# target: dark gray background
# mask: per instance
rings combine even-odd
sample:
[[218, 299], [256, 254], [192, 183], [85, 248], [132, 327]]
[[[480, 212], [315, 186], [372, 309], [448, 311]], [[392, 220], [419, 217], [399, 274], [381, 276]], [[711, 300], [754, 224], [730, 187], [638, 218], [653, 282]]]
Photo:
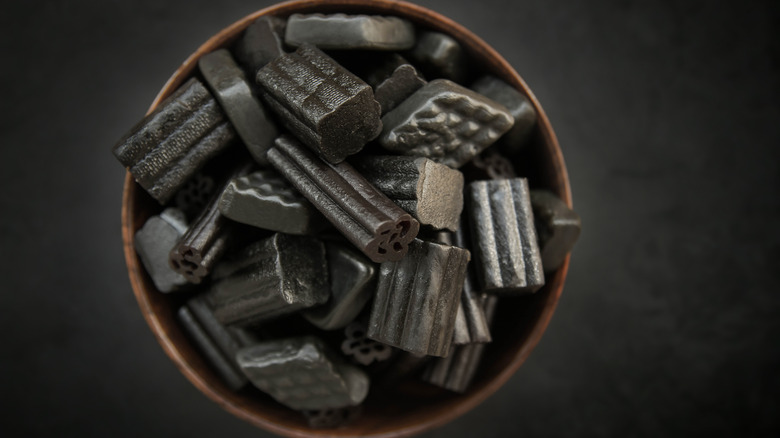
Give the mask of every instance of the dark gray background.
[[[780, 429], [780, 341], [779, 294], [780, 206], [778, 167], [780, 160], [780, 13], [777, 2], [481, 0], [477, 2], [419, 1], [471, 29], [499, 51], [519, 71], [541, 101], [559, 137], [571, 177], [575, 206], [584, 221], [584, 232], [574, 252], [568, 282], [549, 329], [531, 357], [505, 387], [472, 412], [426, 437], [510, 436], [776, 436]], [[197, 391], [166, 357], [140, 315], [128, 282], [120, 243], [120, 206], [124, 170], [109, 152], [115, 141], [140, 118], [173, 70], [210, 35], [270, 1], [5, 1], [0, 8], [1, 173], [0, 221], [2, 293], [0, 297], [2, 436], [201, 436], [256, 437], [269, 435], [228, 414]]]

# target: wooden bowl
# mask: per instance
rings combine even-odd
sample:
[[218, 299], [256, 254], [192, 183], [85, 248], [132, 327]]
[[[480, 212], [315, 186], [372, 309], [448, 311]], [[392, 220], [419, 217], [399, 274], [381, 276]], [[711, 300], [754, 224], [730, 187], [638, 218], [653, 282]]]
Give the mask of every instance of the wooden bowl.
[[[469, 392], [459, 395], [418, 381], [408, 381], [391, 390], [371, 392], [365, 403], [361, 417], [350, 425], [335, 430], [311, 430], [301, 415], [250, 389], [239, 392], [229, 390], [204, 360], [177, 323], [176, 312], [187, 296], [158, 293], [133, 249], [133, 236], [147, 218], [161, 211], [160, 206], [139, 187], [128, 172], [124, 187], [122, 218], [124, 250], [131, 284], [144, 316], [165, 351], [187, 378], [200, 390], [228, 411], [249, 422], [274, 433], [294, 437], [335, 436], [372, 436], [393, 437], [408, 436], [445, 424], [473, 408], [503, 385], [525, 360], [539, 341], [549, 322], [561, 293], [568, 268], [569, 258], [553, 275], [547, 275], [547, 285], [534, 295], [504, 300], [493, 322], [493, 342], [488, 346]], [[541, 106], [523, 80], [495, 50], [462, 26], [432, 11], [410, 3], [382, 0], [302, 0], [279, 4], [259, 11], [243, 18], [212, 37], [184, 62], [163, 87], [151, 106], [150, 111], [194, 73], [199, 57], [216, 49], [230, 45], [254, 19], [264, 15], [287, 16], [294, 13], [362, 13], [402, 16], [420, 26], [448, 34], [458, 40], [484, 69], [519, 89], [530, 98], [538, 114], [538, 124], [528, 153], [516, 163], [521, 175], [528, 177], [531, 187], [550, 189], [571, 206], [571, 194], [563, 157], [553, 130]]]

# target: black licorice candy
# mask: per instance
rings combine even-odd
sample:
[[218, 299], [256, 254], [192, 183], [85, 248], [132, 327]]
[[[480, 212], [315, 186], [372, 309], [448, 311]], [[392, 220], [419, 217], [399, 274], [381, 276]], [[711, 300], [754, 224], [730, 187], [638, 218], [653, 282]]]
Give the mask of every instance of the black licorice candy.
[[429, 78], [445, 78], [461, 84], [465, 83], [471, 75], [471, 68], [468, 56], [462, 46], [451, 36], [436, 31], [426, 31], [419, 34], [414, 48], [405, 54], [416, 64], [420, 66], [424, 74]]
[[134, 246], [147, 272], [158, 290], [165, 293], [174, 291], [188, 285], [187, 279], [182, 275], [171, 268], [168, 263], [169, 253], [179, 240], [187, 231], [186, 216], [179, 210], [170, 206], [158, 215], [150, 217], [134, 235]]
[[534, 217], [541, 253], [543, 267], [545, 272], [551, 272], [557, 269], [563, 262], [566, 256], [570, 252], [578, 238], [581, 230], [581, 221], [579, 215], [571, 209], [559, 198], [551, 192], [542, 190], [532, 190], [530, 194]]
[[235, 51], [236, 59], [246, 71], [249, 78], [254, 78], [258, 70], [269, 62], [286, 53], [284, 46], [284, 37], [286, 20], [272, 16], [262, 16], [248, 26], [236, 44]]
[[321, 49], [344, 50], [406, 50], [412, 48], [415, 43], [415, 31], [413, 25], [408, 20], [397, 17], [374, 15], [318, 14], [293, 14], [288, 18], [285, 35], [285, 42], [291, 46], [296, 47], [309, 43]]
[[[465, 278], [456, 320], [453, 343], [457, 345], [463, 344], [492, 342], [488, 323], [484, 313], [484, 301], [487, 296], [476, 287], [473, 262], [469, 267]], [[454, 245], [468, 250], [470, 246], [467, 218], [463, 217], [461, 224], [456, 232], [452, 233], [452, 240]]]
[[478, 79], [470, 88], [475, 91], [505, 106], [512, 115], [515, 120], [513, 127], [499, 139], [496, 145], [502, 150], [511, 155], [517, 155], [525, 146], [537, 122], [537, 115], [532, 103], [528, 98], [510, 85], [494, 76], [488, 75]]
[[357, 362], [365, 366], [367, 366], [375, 362], [381, 362], [390, 358], [393, 354], [393, 348], [386, 344], [371, 339], [367, 337], [367, 331], [364, 323], [355, 321], [347, 326], [345, 330], [345, 338], [342, 342], [341, 346], [341, 350], [345, 355], [350, 356]]

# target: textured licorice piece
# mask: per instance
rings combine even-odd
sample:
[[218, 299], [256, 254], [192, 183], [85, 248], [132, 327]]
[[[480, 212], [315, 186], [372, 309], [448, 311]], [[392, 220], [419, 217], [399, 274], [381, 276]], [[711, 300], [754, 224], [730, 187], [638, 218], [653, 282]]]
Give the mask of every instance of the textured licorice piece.
[[493, 76], [483, 76], [470, 87], [475, 91], [505, 106], [515, 119], [515, 123], [511, 129], [499, 139], [496, 145], [510, 155], [517, 155], [527, 143], [528, 139], [536, 124], [537, 116], [533, 105], [527, 97], [505, 82]]
[[534, 223], [527, 180], [523, 178], [502, 180], [478, 181], [469, 184], [467, 188], [467, 210], [469, 214], [472, 248], [474, 254], [475, 266], [482, 290], [488, 293], [519, 294], [534, 292], [544, 285], [544, 276]]
[[532, 190], [530, 194], [536, 229], [538, 237], [544, 271], [551, 272], [558, 268], [563, 262], [566, 256], [570, 252], [578, 238], [581, 230], [581, 218], [559, 198], [551, 192], [542, 190]]
[[447, 356], [451, 344], [456, 313], [470, 255], [468, 250], [415, 239], [409, 246], [409, 253], [400, 261], [383, 263], [380, 268], [377, 290], [370, 316], [368, 334], [369, 338], [415, 353], [436, 356]]
[[205, 209], [217, 189], [215, 180], [212, 176], [207, 175], [200, 171], [187, 181], [183, 187], [177, 192], [174, 198], [174, 205], [183, 212], [190, 218], [194, 218]]
[[140, 258], [147, 272], [160, 292], [171, 292], [187, 285], [187, 279], [172, 269], [168, 263], [169, 253], [187, 229], [186, 216], [179, 210], [175, 208], [168, 208], [158, 215], [150, 217], [134, 235], [134, 247]]
[[394, 109], [382, 117], [383, 129], [378, 141], [386, 149], [407, 155], [424, 156], [454, 168], [460, 167], [495, 141], [512, 126], [513, 118], [505, 107], [449, 80], [439, 79], [428, 83], [418, 90]]
[[298, 410], [319, 410], [359, 405], [366, 396], [369, 388], [369, 377], [361, 370], [354, 366], [341, 362], [319, 339], [312, 337], [301, 337], [276, 340], [264, 342], [238, 352], [237, 361], [248, 378], [255, 386], [286, 406]]
[[344, 327], [355, 319], [373, 295], [376, 288], [376, 266], [349, 245], [335, 242], [327, 242], [326, 247], [330, 284], [330, 298], [326, 304], [308, 310], [302, 313], [303, 317], [316, 326], [324, 330], [332, 330]]
[[222, 214], [232, 220], [264, 229], [291, 234], [313, 234], [323, 229], [327, 222], [308, 200], [303, 197], [289, 182], [272, 169], [264, 169], [251, 174], [232, 179], [220, 196], [218, 207]]
[[348, 15], [340, 14], [293, 14], [288, 18], [285, 36], [285, 43], [295, 47], [308, 43], [323, 49], [331, 49], [340, 50], [344, 49], [383, 50], [404, 50], [412, 48], [415, 43], [415, 34], [413, 25], [407, 20], [397, 17], [373, 15]]
[[382, 110], [382, 114], [385, 114], [393, 109], [427, 83], [417, 70], [410, 64], [404, 64], [397, 67], [389, 77], [374, 87], [375, 99], [380, 103]]
[[262, 165], [267, 165], [266, 152], [273, 145], [273, 141], [278, 135], [277, 128], [271, 120], [259, 100], [255, 95], [252, 89], [253, 85], [249, 82], [241, 68], [236, 64], [228, 50], [221, 49], [202, 56], [198, 62], [199, 68], [208, 85], [239, 136], [255, 160]]
[[508, 179], [517, 177], [512, 162], [499, 152], [494, 147], [490, 147], [475, 157], [460, 169], [468, 180]]
[[301, 411], [306, 419], [309, 426], [314, 429], [331, 429], [347, 425], [358, 418], [362, 411], [362, 406], [351, 406], [340, 408], [327, 409], [308, 411]]
[[422, 224], [438, 229], [456, 230], [463, 207], [463, 192], [464, 180], [461, 172], [423, 157], [397, 156], [361, 156], [351, 161], [357, 170], [373, 185], [399, 206], [411, 214]]
[[440, 32], [427, 31], [420, 34], [414, 47], [407, 55], [415, 64], [420, 66], [427, 77], [432, 78], [445, 78], [463, 84], [472, 75], [468, 57], [463, 48], [454, 38]]
[[[483, 305], [486, 295], [477, 288], [475, 282], [474, 266], [473, 262], [469, 267], [466, 275], [456, 318], [453, 343], [457, 345], [473, 343], [483, 343], [492, 341], [488, 324], [483, 311]], [[453, 245], [467, 249], [471, 247], [468, 228], [467, 217], [462, 217], [462, 222], [455, 233], [451, 233]]]
[[164, 204], [210, 159], [232, 144], [236, 136], [235, 131], [225, 117], [219, 105], [204, 86], [197, 79], [192, 78], [183, 85], [133, 128], [114, 146], [113, 153], [128, 170], [139, 184], [157, 201]]
[[285, 135], [276, 139], [276, 146], [269, 151], [268, 158], [276, 169], [286, 178], [354, 245], [374, 262], [398, 260], [406, 254], [408, 244], [416, 236], [419, 229], [419, 223], [374, 187], [348, 163], [331, 164], [318, 158], [292, 137]]
[[315, 47], [305, 44], [295, 52], [277, 58], [258, 71], [256, 80], [263, 90], [263, 97], [271, 109], [279, 115], [283, 124], [301, 141], [331, 163], [338, 163], [347, 156], [358, 152], [366, 143], [375, 138], [381, 131], [381, 108], [374, 98], [372, 88]]
[[236, 59], [247, 72], [250, 78], [254, 78], [258, 70], [273, 60], [285, 53], [283, 41], [286, 21], [280, 18], [272, 16], [264, 16], [257, 19], [247, 27], [235, 47], [235, 53]]
[[357, 362], [366, 366], [376, 362], [384, 361], [391, 357], [393, 353], [393, 348], [385, 344], [368, 338], [365, 323], [355, 321], [348, 325], [345, 330], [345, 338], [341, 345], [341, 349], [344, 354], [352, 357]]
[[211, 306], [217, 319], [224, 324], [244, 326], [248, 326], [319, 304], [325, 303], [328, 298], [328, 276], [324, 245], [318, 240], [311, 237], [277, 234], [266, 239], [253, 243], [218, 265], [213, 274], [214, 281], [208, 294]]

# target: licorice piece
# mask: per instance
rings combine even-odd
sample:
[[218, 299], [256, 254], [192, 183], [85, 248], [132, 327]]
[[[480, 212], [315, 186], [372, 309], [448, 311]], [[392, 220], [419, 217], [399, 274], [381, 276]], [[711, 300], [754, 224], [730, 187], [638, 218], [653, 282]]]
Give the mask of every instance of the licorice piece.
[[259, 18], [247, 27], [236, 45], [235, 51], [236, 59], [247, 72], [250, 78], [254, 78], [258, 70], [269, 62], [286, 53], [283, 44], [286, 21], [280, 18], [272, 16], [264, 16]]
[[581, 218], [559, 198], [549, 191], [537, 190], [532, 190], [530, 194], [534, 217], [541, 253], [543, 267], [545, 272], [553, 272], [562, 264], [566, 256], [570, 252], [578, 238], [581, 230]]
[[424, 74], [429, 78], [445, 78], [461, 84], [465, 83], [471, 75], [471, 70], [468, 57], [463, 48], [454, 38], [442, 33], [430, 31], [426, 31], [418, 35], [416, 44], [408, 54], [409, 58], [422, 68]]
[[471, 87], [475, 91], [505, 106], [509, 111], [515, 120], [514, 127], [500, 138], [496, 145], [509, 155], [517, 155], [525, 146], [536, 124], [537, 115], [533, 105], [527, 97], [505, 82], [493, 76], [488, 75], [477, 80]]
[[495, 146], [487, 149], [475, 157], [465, 165], [461, 169], [467, 179], [472, 180], [504, 179], [509, 179], [517, 177], [512, 162], [495, 149]]
[[389, 77], [374, 87], [374, 91], [375, 99], [380, 103], [383, 115], [395, 108], [416, 91], [427, 83], [411, 64], [404, 64], [397, 67]]
[[[492, 342], [489, 327], [484, 314], [483, 306], [486, 295], [475, 286], [473, 264], [470, 264], [465, 278], [456, 320], [453, 343], [457, 345], [475, 343], [481, 343]], [[463, 218], [463, 222], [458, 228], [457, 232], [452, 233], [452, 240], [454, 245], [461, 248], [469, 249], [470, 245], [467, 218]]]
[[200, 171], [187, 181], [183, 187], [177, 192], [174, 198], [174, 203], [175, 207], [182, 211], [186, 217], [193, 218], [195, 217], [206, 208], [209, 202], [213, 197], [215, 192], [218, 188], [213, 177]]
[[316, 157], [291, 136], [283, 135], [276, 140], [275, 147], [269, 150], [268, 157], [274, 167], [304, 195], [345, 237], [374, 262], [398, 260], [406, 254], [408, 243], [413, 240], [419, 230], [419, 223], [374, 187], [348, 163], [331, 164]]
[[404, 50], [412, 48], [415, 43], [415, 34], [413, 25], [408, 21], [399, 17], [372, 15], [320, 14], [293, 14], [288, 18], [285, 36], [285, 42], [292, 46], [297, 47], [307, 43], [311, 44], [322, 49], [349, 50], [359, 49], [368, 50]]
[[366, 328], [363, 322], [353, 322], [346, 327], [345, 334], [345, 338], [341, 345], [341, 350], [345, 355], [353, 357], [355, 361], [365, 366], [367, 366], [376, 361], [377, 362], [385, 361], [392, 356], [393, 351], [392, 347], [380, 342], [375, 341], [367, 337]]
[[150, 217], [134, 235], [134, 246], [147, 272], [160, 292], [169, 292], [174, 291], [187, 285], [187, 279], [172, 269], [168, 263], [168, 257], [170, 252], [187, 229], [186, 219], [183, 213], [175, 208], [168, 208], [158, 215]]
[[333, 409], [327, 409], [308, 411], [302, 412], [309, 426], [314, 429], [332, 429], [349, 424], [360, 416], [362, 409], [360, 405]]

